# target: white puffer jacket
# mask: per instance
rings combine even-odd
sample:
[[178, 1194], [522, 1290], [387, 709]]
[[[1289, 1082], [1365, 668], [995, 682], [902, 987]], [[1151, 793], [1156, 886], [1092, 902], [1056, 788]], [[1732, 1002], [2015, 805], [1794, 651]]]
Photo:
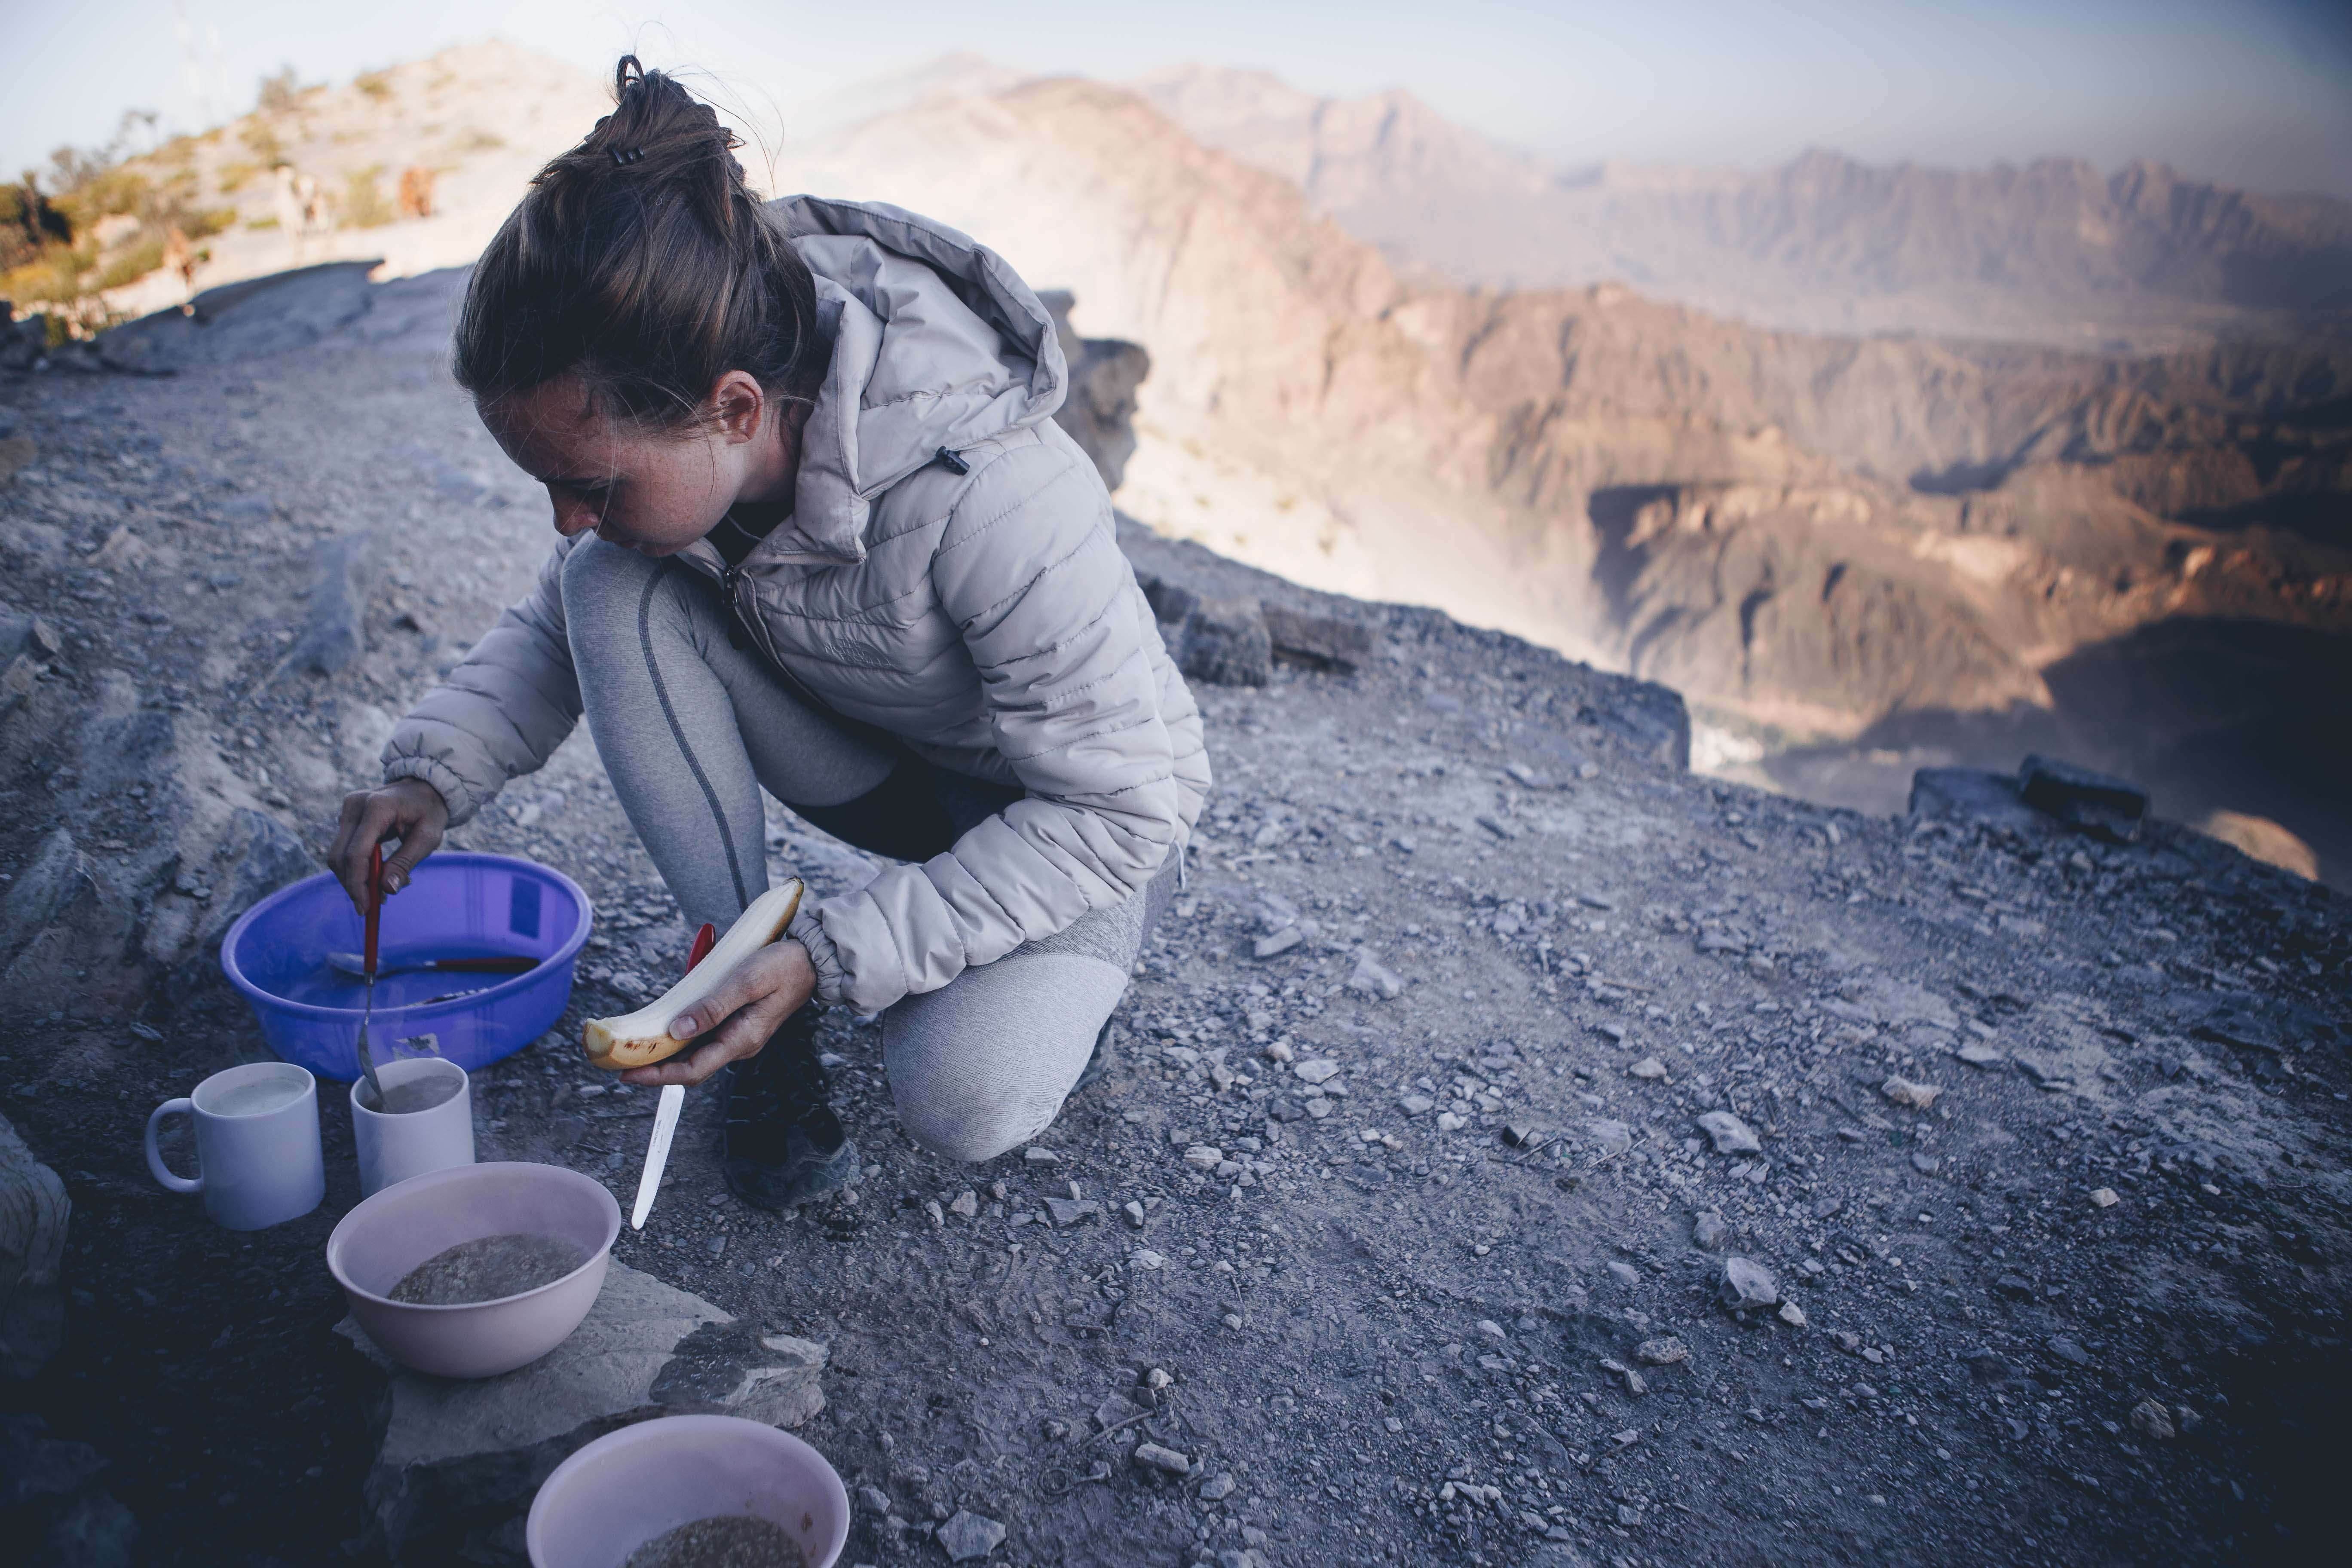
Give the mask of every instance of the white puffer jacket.
[[[874, 1012], [1138, 893], [1188, 836], [1211, 781], [1199, 713], [1117, 542], [1109, 498], [1087, 457], [1050, 418], [1066, 392], [1066, 369], [1046, 310], [1003, 259], [961, 234], [890, 206], [795, 197], [776, 204], [812, 269], [834, 345], [831, 366], [805, 433], [793, 512], [734, 570], [704, 541], [677, 557], [720, 582], [761, 648], [810, 693], [840, 714], [886, 729], [940, 767], [1025, 788], [1028, 795], [925, 865], [892, 866], [862, 889], [805, 908], [790, 929], [815, 961], [821, 999]], [[551, 555], [536, 585], [399, 724], [384, 752], [385, 777], [426, 779], [462, 824], [513, 777], [540, 768], [577, 722], [582, 706], [563, 623], [559, 574], [567, 542]]]

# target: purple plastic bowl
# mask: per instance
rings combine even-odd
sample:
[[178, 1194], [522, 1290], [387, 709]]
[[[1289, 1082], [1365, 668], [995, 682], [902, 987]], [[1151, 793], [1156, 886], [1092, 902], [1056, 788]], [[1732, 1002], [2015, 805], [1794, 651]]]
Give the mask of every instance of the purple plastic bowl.
[[[417, 868], [408, 887], [383, 904], [378, 967], [394, 970], [406, 959], [525, 954], [539, 961], [530, 972], [512, 975], [434, 972], [381, 975], [377, 984], [369, 1043], [378, 1063], [410, 1053], [396, 1041], [435, 1034], [439, 1056], [472, 1071], [513, 1053], [553, 1026], [567, 1005], [577, 954], [590, 934], [593, 906], [581, 887], [559, 872], [523, 858], [450, 850], [431, 856]], [[360, 951], [364, 937], [361, 919], [335, 879], [323, 872], [268, 896], [236, 921], [222, 942], [221, 968], [255, 1009], [264, 1040], [276, 1054], [323, 1078], [348, 1083], [357, 1077], [356, 1034], [362, 1013], [362, 983], [329, 967], [326, 953]]]

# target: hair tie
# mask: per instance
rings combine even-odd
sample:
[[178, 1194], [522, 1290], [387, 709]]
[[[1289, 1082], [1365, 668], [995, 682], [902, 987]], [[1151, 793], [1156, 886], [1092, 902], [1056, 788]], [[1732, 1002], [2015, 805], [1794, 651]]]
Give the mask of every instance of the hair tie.
[[625, 150], [617, 148], [610, 149], [610, 154], [615, 166], [625, 166], [642, 160], [645, 155], [645, 151], [641, 145], [635, 148]]

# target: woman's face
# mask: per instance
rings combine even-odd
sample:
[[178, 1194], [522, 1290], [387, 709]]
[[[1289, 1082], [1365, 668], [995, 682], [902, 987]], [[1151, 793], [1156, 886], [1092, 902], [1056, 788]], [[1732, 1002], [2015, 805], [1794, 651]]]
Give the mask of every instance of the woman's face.
[[761, 485], [764, 401], [748, 376], [750, 408], [730, 404], [722, 380], [715, 418], [677, 432], [649, 432], [602, 415], [576, 376], [565, 375], [488, 405], [477, 405], [484, 424], [511, 459], [546, 487], [552, 505], [554, 527], [564, 537], [593, 531], [608, 542], [656, 557], [672, 554], [709, 531], [736, 502]]

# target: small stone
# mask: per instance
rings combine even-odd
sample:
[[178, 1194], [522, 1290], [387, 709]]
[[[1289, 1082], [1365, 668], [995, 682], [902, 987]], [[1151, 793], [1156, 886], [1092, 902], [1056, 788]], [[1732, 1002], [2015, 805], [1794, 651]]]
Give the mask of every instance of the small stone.
[[1528, 1147], [1536, 1139], [1536, 1130], [1532, 1124], [1521, 1121], [1514, 1121], [1506, 1124], [1502, 1131], [1502, 1138], [1507, 1144], [1516, 1147]]
[[2168, 1442], [2176, 1436], [2176, 1431], [2171, 1414], [2167, 1406], [2152, 1399], [2145, 1399], [2132, 1408], [2128, 1420], [2134, 1428], [2150, 1439]]
[[998, 1521], [960, 1509], [939, 1527], [936, 1537], [950, 1562], [976, 1561], [986, 1558], [1006, 1537], [1006, 1528]]
[[1667, 1069], [1655, 1056], [1643, 1058], [1626, 1068], [1627, 1075], [1647, 1080], [1664, 1079], [1668, 1077]]
[[1144, 1227], [1146, 1221], [1146, 1211], [1140, 1202], [1130, 1200], [1122, 1205], [1121, 1212], [1128, 1219], [1132, 1227], [1139, 1230]]
[[1726, 1307], [1736, 1310], [1769, 1307], [1777, 1304], [1780, 1299], [1776, 1280], [1771, 1271], [1746, 1258], [1732, 1255], [1725, 1259], [1719, 1298]]
[[1163, 1255], [1150, 1249], [1139, 1249], [1131, 1255], [1129, 1260], [1131, 1266], [1147, 1270], [1157, 1270], [1164, 1267], [1166, 1260]]
[[1344, 985], [1352, 993], [1377, 996], [1384, 1000], [1392, 1000], [1402, 994], [1405, 984], [1399, 976], [1380, 963], [1369, 950], [1360, 950], [1351, 973]]
[[1939, 1087], [1916, 1083], [1898, 1076], [1890, 1076], [1881, 1086], [1881, 1093], [1892, 1102], [1923, 1110], [1929, 1109], [1942, 1091]]
[[1457, 1131], [1468, 1125], [1468, 1119], [1450, 1110], [1440, 1112], [1436, 1119], [1436, 1125], [1441, 1132], [1449, 1132]]
[[861, 1505], [873, 1513], [878, 1515], [887, 1514], [891, 1510], [892, 1501], [887, 1493], [871, 1485], [865, 1485], [858, 1488], [857, 1495]]
[[1756, 1134], [1741, 1119], [1728, 1111], [1717, 1110], [1708, 1112], [1696, 1119], [1696, 1124], [1713, 1139], [1716, 1152], [1726, 1154], [1761, 1152], [1761, 1144]]
[[1235, 1489], [1236, 1481], [1232, 1474], [1222, 1472], [1202, 1484], [1198, 1495], [1205, 1500], [1213, 1501], [1220, 1500], [1228, 1496]]
[[1294, 1060], [1295, 1053], [1289, 1042], [1284, 1039], [1277, 1039], [1267, 1045], [1263, 1053], [1268, 1059], [1280, 1063], [1286, 1063]]
[[1620, 1260], [1612, 1260], [1606, 1265], [1608, 1272], [1621, 1283], [1629, 1288], [1639, 1286], [1640, 1275], [1633, 1267]]
[[1139, 1445], [1133, 1455], [1134, 1462], [1140, 1466], [1148, 1467], [1173, 1476], [1189, 1475], [1192, 1462], [1185, 1455], [1154, 1443], [1146, 1442]]
[[2089, 1352], [2079, 1343], [2068, 1336], [2053, 1336], [2049, 1342], [2051, 1352], [2059, 1359], [2079, 1367], [2087, 1367], [2093, 1363]]
[[1678, 1337], [1665, 1336], [1644, 1341], [1637, 1348], [1635, 1353], [1638, 1360], [1654, 1366], [1663, 1366], [1679, 1363], [1688, 1359], [1687, 1346]]
[[1073, 1200], [1048, 1196], [1045, 1201], [1055, 1228], [1063, 1228], [1078, 1224], [1103, 1212], [1103, 1205], [1097, 1200]]
[[1915, 1151], [1911, 1156], [1911, 1163], [1916, 1170], [1926, 1174], [1935, 1174], [1939, 1168], [1940, 1162], [1937, 1157], [1923, 1151]]
[[1792, 1327], [1802, 1328], [1807, 1326], [1807, 1319], [1801, 1309], [1792, 1301], [1783, 1301], [1780, 1306], [1778, 1316], [1784, 1322]]
[[1060, 1156], [1055, 1152], [1041, 1146], [1031, 1146], [1024, 1150], [1024, 1158], [1025, 1163], [1031, 1165], [1053, 1165], [1059, 1163]]
[[1427, 1113], [1434, 1108], [1434, 1101], [1427, 1096], [1417, 1094], [1408, 1094], [1399, 1099], [1399, 1108], [1406, 1117], [1417, 1117]]
[[1647, 1384], [1638, 1371], [1612, 1358], [1604, 1358], [1599, 1363], [1602, 1369], [1622, 1379], [1629, 1395], [1639, 1397], [1646, 1394]]
[[1308, 1100], [1305, 1107], [1306, 1113], [1309, 1118], [1319, 1120], [1327, 1118], [1332, 1111], [1335, 1103], [1329, 1099], [1317, 1098]]
[[1706, 1250], [1719, 1250], [1726, 1243], [1729, 1235], [1729, 1227], [1720, 1214], [1710, 1211], [1700, 1214], [1695, 1220], [1692, 1236], [1693, 1245]]
[[2120, 1201], [2119, 1195], [2113, 1188], [2102, 1187], [2094, 1191], [2090, 1195], [2090, 1200], [2095, 1206], [2103, 1209], [2113, 1206]]
[[1239, 1314], [1229, 1312], [1223, 1315], [1222, 1322], [1227, 1330], [1238, 1331], [1244, 1328], [1244, 1321]]
[[1586, 1132], [1599, 1144], [1604, 1154], [1612, 1155], [1622, 1153], [1631, 1149], [1633, 1141], [1632, 1129], [1624, 1121], [1612, 1119], [1596, 1119], [1586, 1122]]
[[1339, 1063], [1328, 1058], [1315, 1058], [1297, 1063], [1293, 1068], [1294, 1074], [1305, 1082], [1311, 1084], [1326, 1084], [1340, 1072]]
[[948, 1206], [950, 1211], [962, 1217], [969, 1218], [976, 1216], [978, 1206], [977, 1195], [972, 1190], [966, 1190], [956, 1197]]
[[1984, 1068], [2000, 1065], [2007, 1059], [2004, 1053], [1982, 1043], [1972, 1041], [1962, 1046], [1956, 1054], [1958, 1060], [1972, 1067]]
[[926, 1200], [924, 1206], [927, 1216], [934, 1228], [942, 1227], [944, 1223], [944, 1210], [936, 1199]]
[[1225, 1159], [1223, 1150], [1216, 1147], [1202, 1144], [1194, 1144], [1186, 1150], [1183, 1156], [1185, 1163], [1204, 1170], [1213, 1170]]
[[2031, 1300], [2035, 1293], [2032, 1282], [2020, 1275], [2010, 1273], [1998, 1277], [1994, 1285], [1995, 1292], [2018, 1300]]
[[1254, 956], [1262, 960], [1277, 956], [1300, 945], [1305, 940], [1305, 931], [1298, 926], [1293, 925], [1256, 940], [1253, 947]]

